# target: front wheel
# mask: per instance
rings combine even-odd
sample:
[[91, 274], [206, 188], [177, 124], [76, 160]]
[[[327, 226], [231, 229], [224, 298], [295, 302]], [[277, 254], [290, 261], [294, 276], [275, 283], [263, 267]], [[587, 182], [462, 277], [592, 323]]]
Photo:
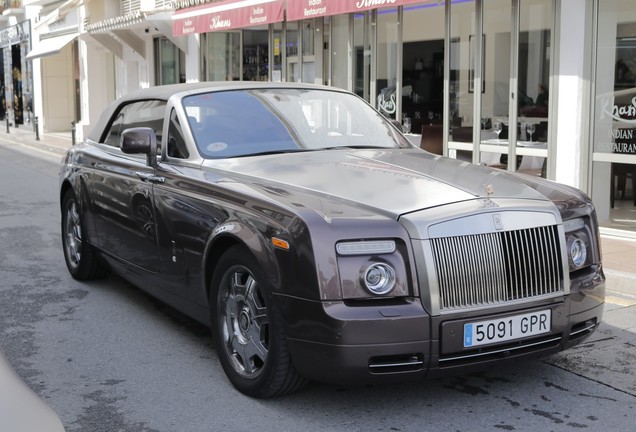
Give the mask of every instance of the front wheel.
[[73, 191], [69, 190], [65, 194], [62, 201], [62, 222], [61, 227], [63, 248], [65, 260], [69, 271], [73, 278], [80, 280], [89, 280], [101, 278], [106, 274], [106, 267], [95, 253], [92, 247], [86, 239], [79, 205]]
[[276, 307], [272, 300], [270, 287], [256, 260], [244, 247], [236, 246], [228, 250], [221, 258], [212, 279], [210, 300], [212, 331], [222, 366], [229, 379], [238, 390], [247, 395], [260, 398], [278, 396], [296, 391], [306, 384], [306, 380], [298, 374], [292, 364]]

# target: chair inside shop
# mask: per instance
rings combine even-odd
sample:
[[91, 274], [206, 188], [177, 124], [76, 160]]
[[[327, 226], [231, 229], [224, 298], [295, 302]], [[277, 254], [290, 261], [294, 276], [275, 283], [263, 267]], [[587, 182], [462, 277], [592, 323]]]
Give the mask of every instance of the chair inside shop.
[[631, 192], [634, 205], [636, 206], [636, 164], [612, 163], [611, 172], [612, 183], [610, 193], [611, 208], [614, 208], [615, 200], [618, 199], [624, 199], [627, 195], [627, 180], [631, 180]]
[[439, 155], [443, 155], [443, 126], [440, 124], [432, 124], [426, 125], [422, 125], [421, 134], [422, 134], [420, 147], [425, 150], [431, 153]]

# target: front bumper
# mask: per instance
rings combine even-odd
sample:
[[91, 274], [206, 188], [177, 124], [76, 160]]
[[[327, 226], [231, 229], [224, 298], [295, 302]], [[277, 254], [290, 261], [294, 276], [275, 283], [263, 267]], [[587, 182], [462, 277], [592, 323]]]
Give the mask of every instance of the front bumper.
[[[340, 302], [325, 303], [281, 296], [279, 302], [285, 321], [289, 347], [294, 365], [301, 374], [316, 381], [348, 385], [410, 381], [444, 375], [464, 373], [476, 369], [483, 369], [506, 360], [539, 357], [561, 351], [582, 341], [596, 329], [602, 318], [605, 285], [603, 281], [583, 293], [521, 305], [501, 307], [485, 310], [442, 315], [433, 317], [427, 314], [418, 299], [392, 304], [346, 305]], [[552, 315], [551, 331], [543, 335], [470, 349], [463, 348], [463, 323], [516, 315], [550, 308]], [[583, 304], [587, 309], [581, 310]]]

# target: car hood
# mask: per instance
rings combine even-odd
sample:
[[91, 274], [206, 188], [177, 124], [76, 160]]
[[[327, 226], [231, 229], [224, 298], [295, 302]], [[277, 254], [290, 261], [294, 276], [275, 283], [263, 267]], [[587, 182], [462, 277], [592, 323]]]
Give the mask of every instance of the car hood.
[[207, 161], [203, 165], [220, 174], [217, 170], [227, 171], [227, 176], [223, 180], [227, 187], [235, 179], [237, 188], [244, 189], [247, 185], [279, 200], [284, 197], [291, 202], [304, 195], [331, 200], [359, 208], [363, 208], [395, 218], [406, 213], [457, 202], [490, 196], [491, 199], [511, 198], [548, 201], [546, 192], [551, 193], [552, 188], [539, 189], [533, 180], [528, 179], [528, 183], [521, 182], [519, 177], [500, 170], [495, 170], [469, 163], [434, 155], [420, 150], [360, 150], [337, 149], [318, 152], [291, 153], [274, 155]]

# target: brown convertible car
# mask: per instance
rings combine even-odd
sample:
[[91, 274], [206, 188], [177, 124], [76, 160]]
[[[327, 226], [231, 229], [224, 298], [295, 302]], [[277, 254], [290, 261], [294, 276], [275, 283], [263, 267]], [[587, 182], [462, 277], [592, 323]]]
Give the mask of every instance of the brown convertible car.
[[181, 311], [211, 327], [220, 360], [229, 379], [240, 392], [257, 397], [270, 397], [295, 391], [311, 380], [343, 384], [382, 383], [418, 379], [493, 365], [504, 360], [550, 354], [578, 343], [593, 332], [602, 318], [605, 286], [595, 211], [590, 200], [579, 190], [547, 181], [437, 156], [413, 147], [391, 123], [356, 95], [337, 89], [306, 84], [246, 83], [185, 84], [150, 88], [131, 94], [110, 105], [86, 141], [70, 149], [63, 160], [60, 176], [63, 250], [70, 274], [79, 281], [101, 277], [109, 269]]

